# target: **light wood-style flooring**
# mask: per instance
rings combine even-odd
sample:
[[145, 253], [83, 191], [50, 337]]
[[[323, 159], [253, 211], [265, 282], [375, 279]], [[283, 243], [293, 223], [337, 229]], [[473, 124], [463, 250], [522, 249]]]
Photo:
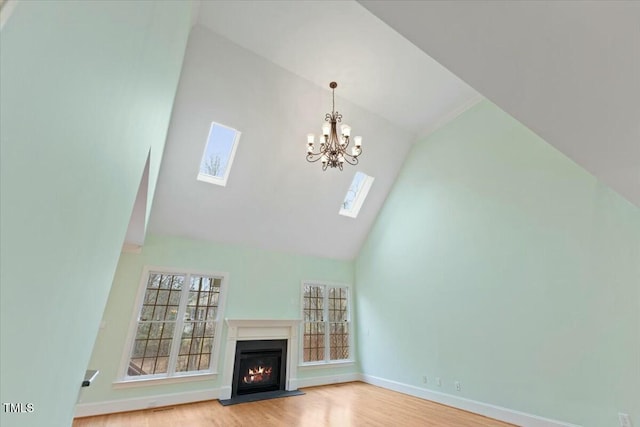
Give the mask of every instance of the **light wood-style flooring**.
[[217, 400], [131, 412], [75, 419], [72, 427], [206, 427], [219, 426], [230, 427], [243, 426], [270, 427], [291, 426], [318, 427], [333, 426], [400, 427], [409, 426], [492, 427], [513, 426], [506, 423], [360, 382], [305, 388], [305, 395], [247, 403], [223, 407]]

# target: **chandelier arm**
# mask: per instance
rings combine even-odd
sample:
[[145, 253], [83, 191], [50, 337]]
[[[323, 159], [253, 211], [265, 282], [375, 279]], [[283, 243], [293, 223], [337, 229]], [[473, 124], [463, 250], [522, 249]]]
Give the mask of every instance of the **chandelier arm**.
[[345, 158], [344, 156], [345, 161], [351, 165], [356, 165], [359, 163], [359, 159], [358, 158], [345, 153]]
[[347, 138], [347, 141], [344, 147], [345, 155], [351, 158], [356, 158], [358, 157], [363, 153], [362, 146], [358, 147], [355, 146], [355, 142], [354, 145], [354, 147], [358, 149], [358, 154], [356, 155], [348, 154], [347, 149], [350, 145], [352, 141], [351, 138]]
[[[309, 162], [313, 163], [319, 161], [322, 157], [323, 152], [318, 152], [320, 153], [308, 153], [306, 157], [306, 160]], [[318, 156], [318, 157], [314, 159], [314, 156]]]

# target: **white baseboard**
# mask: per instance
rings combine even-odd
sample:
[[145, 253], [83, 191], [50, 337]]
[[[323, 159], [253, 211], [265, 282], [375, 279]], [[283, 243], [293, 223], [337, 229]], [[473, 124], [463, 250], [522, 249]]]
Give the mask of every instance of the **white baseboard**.
[[525, 427], [580, 427], [580, 426], [513, 410], [444, 393], [434, 391], [381, 378], [365, 374], [359, 375], [361, 381], [384, 388], [442, 404], [502, 421]]
[[75, 417], [85, 417], [106, 414], [147, 409], [158, 407], [189, 403], [210, 400], [219, 399], [220, 391], [219, 389], [206, 390], [171, 394], [167, 394], [137, 398], [124, 399], [93, 403], [81, 403], [76, 405]]
[[[361, 381], [370, 384], [467, 411], [524, 427], [581, 427], [577, 425], [546, 418], [460, 397], [365, 374], [353, 373], [346, 374], [290, 379], [290, 387], [293, 389], [357, 381]], [[75, 417], [83, 417], [113, 413], [146, 409], [209, 400], [220, 399], [223, 394], [222, 388], [208, 390], [170, 394], [128, 399], [116, 400], [94, 403], [81, 403], [76, 405]]]
[[[113, 413], [139, 410], [157, 407], [168, 406], [224, 398], [225, 394], [225, 387], [208, 390], [160, 395], [137, 398], [125, 399], [93, 403], [81, 403], [76, 405], [75, 417], [85, 417]], [[293, 390], [303, 387], [309, 387], [355, 381], [360, 381], [360, 374], [356, 373], [336, 375], [314, 377], [302, 379], [290, 379], [290, 386]]]
[[221, 386], [219, 390], [219, 394], [218, 399], [230, 399], [232, 394], [232, 387], [230, 386]]
[[291, 379], [291, 385], [293, 389], [333, 384], [357, 381], [361, 381], [361, 374], [357, 373], [348, 373], [346, 374], [333, 375], [325, 376], [320, 376], [301, 379]]
[[[75, 417], [85, 417], [106, 414], [147, 409], [157, 407], [168, 406], [224, 398], [225, 392], [224, 388], [215, 388], [217, 389], [190, 392], [169, 394], [127, 399], [116, 400], [93, 403], [81, 403], [76, 405]], [[314, 377], [302, 379], [290, 379], [290, 387], [294, 390], [301, 387], [309, 387], [355, 381], [360, 381], [360, 374], [356, 373], [336, 375]]]

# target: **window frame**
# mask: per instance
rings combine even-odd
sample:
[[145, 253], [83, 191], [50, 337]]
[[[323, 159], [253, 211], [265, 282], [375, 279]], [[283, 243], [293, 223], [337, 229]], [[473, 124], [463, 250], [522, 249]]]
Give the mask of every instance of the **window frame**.
[[[200, 158], [200, 162], [198, 165], [198, 171], [196, 179], [199, 181], [222, 186], [225, 187], [227, 183], [230, 172], [235, 156], [241, 135], [240, 131], [232, 127], [213, 121], [212, 120], [203, 149], [203, 153]], [[232, 147], [230, 152], [225, 171], [224, 176], [220, 177], [203, 173], [201, 172], [200, 168], [207, 152], [208, 145], [215, 126], [218, 126], [233, 131], [235, 135]]]
[[[202, 271], [158, 266], [144, 266], [141, 276], [135, 301], [130, 318], [129, 328], [123, 350], [117, 378], [113, 385], [117, 387], [123, 387], [156, 383], [168, 383], [204, 379], [217, 375], [221, 349], [222, 337], [229, 273], [223, 272]], [[215, 320], [215, 329], [208, 369], [195, 371], [175, 372], [175, 366], [177, 358], [177, 354], [170, 353], [170, 363], [174, 363], [172, 368], [171, 364], [165, 373], [137, 376], [131, 376], [127, 374], [130, 360], [134, 346], [134, 342], [149, 278], [152, 273], [179, 275], [185, 275], [185, 284], [188, 289], [191, 276], [202, 276], [213, 277], [221, 279], [217, 310]], [[174, 332], [172, 339], [172, 348], [175, 344], [173, 340], [178, 332]], [[179, 322], [177, 318], [174, 325], [178, 326]], [[182, 295], [179, 304], [183, 306]], [[184, 291], [187, 296], [188, 291]]]
[[[354, 335], [355, 329], [352, 314], [352, 303], [353, 297], [351, 284], [346, 283], [312, 280], [303, 280], [300, 289], [300, 309], [301, 319], [299, 331], [299, 346], [298, 344], [299, 361], [298, 366], [303, 367], [329, 367], [339, 365], [355, 364], [355, 356]], [[325, 290], [323, 294], [323, 321], [325, 328], [325, 334], [324, 339], [325, 347], [325, 355], [324, 360], [304, 362], [304, 330], [305, 326], [304, 311], [304, 290], [305, 286], [323, 286]], [[330, 355], [330, 331], [329, 306], [328, 302], [329, 296], [328, 288], [339, 288], [346, 289], [347, 293], [347, 323], [349, 327], [349, 359], [341, 359], [331, 360]]]
[[[375, 178], [361, 171], [356, 171], [344, 198], [338, 213], [343, 216], [349, 217], [355, 219], [358, 215], [361, 209], [362, 208], [371, 188]], [[355, 193], [355, 195], [351, 207], [348, 209], [344, 208], [344, 203], [352, 188], [355, 179], [358, 173], [362, 174], [364, 177], [361, 182], [360, 186]]]

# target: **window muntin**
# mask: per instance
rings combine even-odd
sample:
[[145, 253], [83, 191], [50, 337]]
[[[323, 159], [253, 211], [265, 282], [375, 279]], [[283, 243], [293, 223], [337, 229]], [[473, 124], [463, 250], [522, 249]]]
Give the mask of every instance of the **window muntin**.
[[340, 215], [356, 218], [372, 185], [374, 178], [358, 171], [356, 172], [344, 199], [339, 212]]
[[139, 315], [133, 347], [127, 372], [127, 376], [140, 376], [167, 373], [169, 364], [170, 351], [174, 335], [174, 327], [185, 277], [184, 275], [161, 274], [151, 273], [148, 279], [143, 302]]
[[342, 360], [350, 358], [350, 347], [349, 342], [350, 332], [350, 328], [348, 316], [348, 288], [330, 287], [328, 291], [329, 330], [330, 346], [329, 344], [330, 354], [330, 360]]
[[225, 186], [228, 178], [241, 133], [235, 129], [213, 122], [211, 126], [201, 161], [197, 178], [198, 180], [215, 184]]
[[188, 296], [187, 306], [176, 367], [176, 372], [182, 372], [203, 370], [209, 368], [214, 338], [221, 282], [221, 278], [216, 278], [197, 276], [192, 276]]
[[303, 338], [303, 362], [325, 361], [325, 334], [324, 311], [324, 286], [304, 285], [303, 308], [304, 331]]
[[224, 275], [210, 275], [156, 271], [145, 272], [145, 279], [143, 293], [134, 324], [135, 332], [130, 340], [130, 346], [124, 376], [126, 380], [170, 377], [198, 373], [209, 373], [218, 353], [222, 304], [221, 292], [225, 279]]
[[313, 283], [303, 283], [303, 300], [302, 309], [303, 313], [302, 334], [302, 363], [332, 363], [351, 360], [352, 350], [349, 288], [345, 286]]

